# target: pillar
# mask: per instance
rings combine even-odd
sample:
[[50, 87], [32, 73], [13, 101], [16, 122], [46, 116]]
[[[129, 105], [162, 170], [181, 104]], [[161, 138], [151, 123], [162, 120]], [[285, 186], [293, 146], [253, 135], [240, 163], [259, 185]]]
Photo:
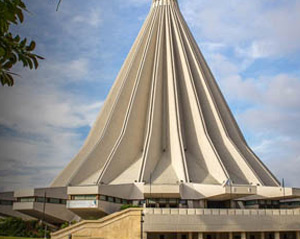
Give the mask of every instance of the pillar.
[[193, 239], [193, 235], [192, 232], [189, 232], [188, 237], [188, 239]]
[[280, 232], [275, 232], [275, 239], [280, 239]]
[[143, 239], [147, 239], [147, 233], [144, 232], [143, 235]]
[[260, 235], [260, 239], [265, 239], [265, 232], [261, 232]]
[[199, 207], [202, 208], [207, 208], [207, 200], [200, 200], [199, 203]]
[[[241, 235], [241, 239], [247, 239], [246, 234], [246, 232], [242, 232]], [[275, 239], [276, 239], [276, 238], [275, 237]]]
[[228, 234], [228, 239], [233, 239], [233, 234], [234, 233], [230, 232]]
[[300, 231], [297, 231], [296, 234], [296, 239], [300, 239]]
[[200, 232], [198, 234], [198, 239], [203, 239], [203, 234], [204, 233]]

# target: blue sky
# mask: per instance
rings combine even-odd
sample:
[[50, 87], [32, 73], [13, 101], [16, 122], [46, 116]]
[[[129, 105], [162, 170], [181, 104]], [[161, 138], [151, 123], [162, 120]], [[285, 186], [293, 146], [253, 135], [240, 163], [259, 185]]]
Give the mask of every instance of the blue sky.
[[[12, 190], [16, 189], [47, 186], [79, 150], [108, 93], [111, 86], [150, 8], [151, 0], [63, 0], [59, 12], [55, 11], [57, 1], [52, 0], [25, 0], [30, 13], [26, 14], [25, 25], [14, 28], [14, 31], [36, 41], [37, 45], [36, 53], [46, 57], [37, 71], [30, 71], [17, 66], [14, 70], [22, 76], [13, 88], [0, 88], [0, 190]], [[226, 98], [247, 140], [253, 149], [280, 180], [284, 177], [288, 185], [300, 186], [300, 50], [300, 0], [253, 0], [249, 1], [227, 0], [178, 0], [184, 15]]]

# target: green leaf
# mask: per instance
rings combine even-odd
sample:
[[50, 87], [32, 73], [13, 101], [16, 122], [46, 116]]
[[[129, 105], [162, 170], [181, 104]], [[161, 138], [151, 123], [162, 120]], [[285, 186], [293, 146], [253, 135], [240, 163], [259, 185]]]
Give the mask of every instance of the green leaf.
[[12, 66], [13, 65], [12, 62], [9, 61], [7, 62], [3, 65], [4, 70], [5, 69], [10, 69]]
[[27, 59], [27, 63], [28, 63], [30, 69], [33, 69], [33, 64], [31, 60], [32, 59]]
[[39, 65], [38, 61], [34, 56], [32, 59], [34, 63], [35, 69], [37, 69]]
[[20, 40], [20, 36], [18, 35], [13, 39], [17, 42], [21, 41]]
[[4, 48], [0, 47], [0, 57], [1, 57], [5, 56], [6, 52]]
[[33, 41], [31, 41], [31, 42], [28, 49], [29, 51], [33, 51], [35, 49], [36, 45], [37, 44]]
[[23, 13], [21, 9], [18, 9], [16, 13], [19, 19], [20, 23], [23, 23], [24, 19], [24, 17]]
[[20, 47], [23, 48], [25, 47], [27, 40], [25, 37], [20, 43]]

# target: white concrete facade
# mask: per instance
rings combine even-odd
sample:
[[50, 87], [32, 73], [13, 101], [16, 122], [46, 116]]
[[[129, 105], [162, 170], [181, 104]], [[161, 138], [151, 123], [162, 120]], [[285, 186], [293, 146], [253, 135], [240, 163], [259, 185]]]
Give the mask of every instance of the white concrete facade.
[[150, 12], [126, 60], [84, 145], [78, 154], [54, 181], [52, 186], [116, 185], [138, 183], [158, 185], [175, 185], [190, 183], [208, 185], [223, 185], [229, 182], [238, 185], [244, 185], [278, 187], [279, 183], [248, 146], [219, 88], [180, 11], [176, 0], [158, 0], [153, 2]]
[[[49, 194], [67, 200], [65, 210], [70, 211], [83, 218], [100, 217], [119, 211], [122, 204], [131, 204], [144, 207], [145, 219], [143, 233], [150, 239], [186, 238], [193, 239], [299, 239], [300, 223], [300, 213], [298, 209], [280, 209], [280, 200], [300, 198], [300, 189], [284, 188], [248, 146], [207, 64], [180, 11], [177, 0], [153, 0], [150, 12], [118, 76], [86, 141], [77, 155], [51, 184]], [[14, 207], [23, 213], [27, 210], [33, 213], [41, 210], [37, 201], [24, 203], [19, 200]], [[34, 190], [15, 192], [15, 198], [42, 197], [41, 192]], [[294, 233], [292, 238], [281, 238], [280, 235], [286, 231]], [[55, 217], [54, 209], [48, 212], [51, 219]], [[74, 214], [66, 214], [66, 218], [74, 217]], [[251, 200], [250, 205], [244, 203]], [[56, 194], [63, 191], [63, 195]]]

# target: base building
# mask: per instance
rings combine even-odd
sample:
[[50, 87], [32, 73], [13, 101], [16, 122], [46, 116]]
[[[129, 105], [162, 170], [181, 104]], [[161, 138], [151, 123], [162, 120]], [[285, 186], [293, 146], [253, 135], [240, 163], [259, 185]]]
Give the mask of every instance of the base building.
[[[61, 220], [68, 221], [76, 216], [85, 220], [76, 225], [53, 234], [53, 238], [68, 238], [72, 236], [78, 238], [133, 239], [137, 238], [164, 239], [300, 239], [300, 228], [299, 189], [283, 187], [247, 144], [209, 68], [180, 11], [177, 0], [153, 0], [150, 12], [117, 78], [85, 143], [77, 155], [53, 182], [50, 188], [23, 192], [14, 192], [17, 200], [14, 204], [13, 209], [40, 218], [38, 202], [46, 204], [45, 219], [54, 224]], [[133, 205], [140, 208], [120, 211], [121, 205]], [[47, 201], [40, 202], [43, 198], [46, 192]]]

